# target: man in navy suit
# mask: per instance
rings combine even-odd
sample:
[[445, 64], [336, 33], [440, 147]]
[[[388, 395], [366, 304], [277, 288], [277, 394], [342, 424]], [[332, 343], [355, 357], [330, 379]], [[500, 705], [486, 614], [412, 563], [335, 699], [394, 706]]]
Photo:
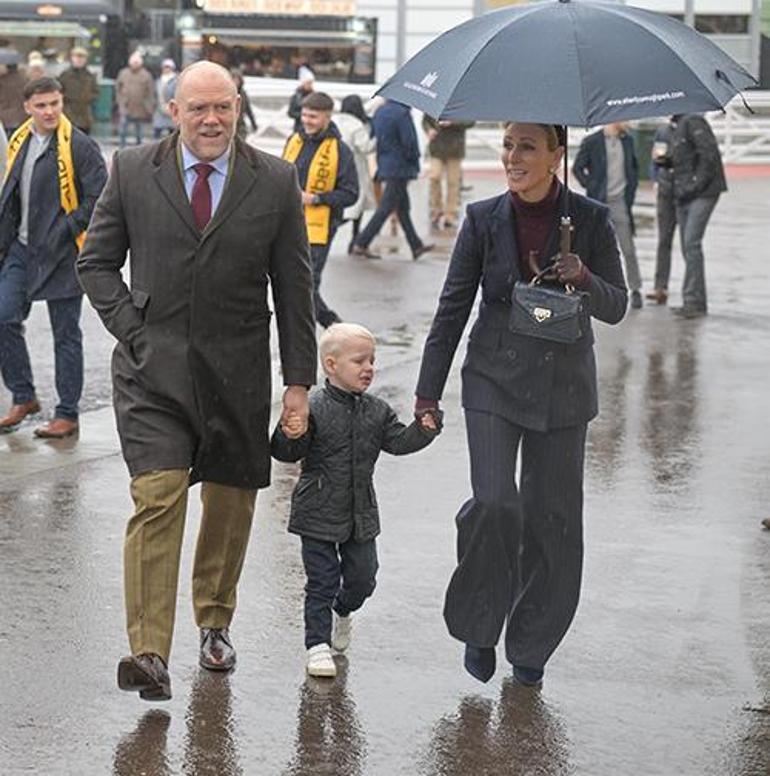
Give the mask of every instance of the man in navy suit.
[[641, 279], [634, 241], [634, 226], [632, 208], [638, 183], [638, 163], [633, 140], [624, 121], [606, 125], [603, 129], [584, 137], [572, 168], [576, 178], [585, 189], [588, 197], [606, 203], [610, 210], [610, 215], [626, 265], [626, 278], [631, 294], [631, 307], [637, 309], [642, 308]]

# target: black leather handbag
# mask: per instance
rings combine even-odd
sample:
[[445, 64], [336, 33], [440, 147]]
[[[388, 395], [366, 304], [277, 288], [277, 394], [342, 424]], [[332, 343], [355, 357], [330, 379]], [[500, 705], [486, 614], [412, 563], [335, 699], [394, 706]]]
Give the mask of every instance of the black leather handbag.
[[572, 286], [558, 287], [543, 285], [543, 278], [554, 269], [550, 265], [539, 273], [528, 283], [519, 281], [515, 283], [513, 291], [509, 327], [512, 332], [523, 335], [566, 344], [576, 343], [590, 328], [590, 316], [588, 308], [588, 294], [575, 290]]

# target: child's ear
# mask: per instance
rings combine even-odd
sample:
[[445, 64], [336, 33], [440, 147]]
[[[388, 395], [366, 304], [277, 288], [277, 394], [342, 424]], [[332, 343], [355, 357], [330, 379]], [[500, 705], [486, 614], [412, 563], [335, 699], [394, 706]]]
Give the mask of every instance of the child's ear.
[[331, 355], [326, 355], [323, 360], [323, 367], [325, 372], [329, 372], [334, 373], [336, 370], [336, 359]]

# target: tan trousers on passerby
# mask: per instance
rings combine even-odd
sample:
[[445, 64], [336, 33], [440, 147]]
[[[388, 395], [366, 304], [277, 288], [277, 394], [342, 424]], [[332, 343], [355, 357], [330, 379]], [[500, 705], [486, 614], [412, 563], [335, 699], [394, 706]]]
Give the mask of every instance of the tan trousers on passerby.
[[[429, 176], [430, 183], [429, 204], [431, 219], [435, 219], [442, 215], [447, 219], [456, 223], [459, 212], [459, 200], [461, 180], [461, 158], [440, 159], [431, 157]], [[444, 207], [442, 195], [442, 179], [446, 175], [446, 203]]]
[[[146, 471], [131, 480], [131, 492], [136, 510], [127, 527], [124, 549], [124, 574], [127, 627], [132, 654], [156, 653], [168, 663], [174, 626], [179, 567], [186, 515], [189, 472], [185, 469]], [[204, 482], [201, 489], [202, 513], [194, 561], [192, 591], [196, 624], [202, 628], [224, 628], [230, 624], [236, 604], [236, 590], [248, 543], [257, 491]]]

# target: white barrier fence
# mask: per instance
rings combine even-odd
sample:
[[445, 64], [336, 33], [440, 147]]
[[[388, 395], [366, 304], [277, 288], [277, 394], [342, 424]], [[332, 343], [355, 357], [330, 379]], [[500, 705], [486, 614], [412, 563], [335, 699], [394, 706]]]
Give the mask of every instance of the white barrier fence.
[[[708, 117], [719, 143], [725, 163], [747, 165], [770, 164], [770, 91], [753, 91], [746, 93], [746, 100], [754, 111], [753, 115], [747, 110], [740, 98], [734, 99], [723, 112], [710, 113]], [[263, 78], [247, 78], [245, 86], [258, 123], [258, 131], [250, 137], [255, 144], [267, 151], [279, 154], [292, 131], [293, 121], [287, 114], [289, 100], [297, 85], [294, 80]], [[492, 169], [499, 166], [501, 136], [499, 124], [479, 123], [467, 132], [467, 154], [464, 166], [468, 169]], [[372, 97], [378, 86], [337, 82], [318, 82], [317, 88], [328, 93], [339, 102], [347, 94], [359, 94], [365, 102]], [[586, 130], [570, 130], [570, 149], [574, 153]], [[650, 120], [635, 123], [640, 128], [653, 128], [660, 121]], [[419, 126], [420, 114], [415, 111], [419, 141], [424, 144], [424, 135]]]

